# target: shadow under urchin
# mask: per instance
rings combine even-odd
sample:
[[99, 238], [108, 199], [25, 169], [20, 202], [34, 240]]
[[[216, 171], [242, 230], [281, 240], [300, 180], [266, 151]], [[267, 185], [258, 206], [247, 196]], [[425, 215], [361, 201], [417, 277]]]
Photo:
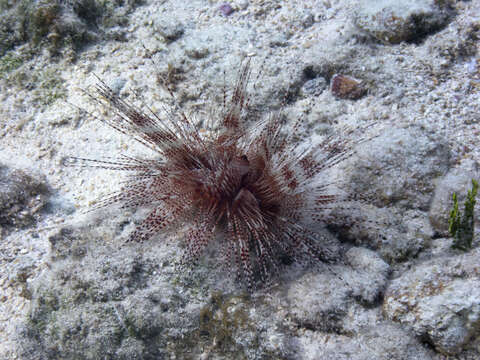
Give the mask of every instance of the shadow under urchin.
[[[122, 209], [148, 207], [150, 212], [130, 235], [128, 241], [142, 242], [148, 240], [155, 234], [180, 226], [187, 226], [185, 258], [191, 261], [198, 259], [210, 243], [215, 240], [229, 270], [236, 264], [237, 275], [250, 291], [265, 284], [287, 264], [294, 262], [305, 264], [328, 259], [328, 250], [322, 247], [323, 236], [307, 227], [310, 222], [328, 224], [329, 209], [346, 199], [330, 189], [335, 179], [326, 182], [319, 179], [326, 171], [352, 155], [354, 146], [363, 140], [357, 135], [366, 129], [349, 129], [328, 137], [309, 148], [299, 147], [295, 139], [301, 127], [301, 117], [286, 131], [282, 131], [281, 110], [248, 127], [250, 97], [247, 90], [251, 73], [250, 61], [246, 60], [240, 70], [230, 98], [224, 104], [222, 114], [216, 119], [209, 119], [213, 130], [200, 129], [178, 106], [170, 110], [164, 119], [151, 111], [147, 112], [125, 101], [102, 81], [96, 85], [97, 95], [89, 95], [99, 104], [108, 107], [116, 116], [99, 119], [120, 132], [134, 139], [158, 154], [157, 158], [144, 158], [121, 155], [114, 161], [69, 157], [67, 163], [71, 165], [90, 166], [129, 172], [122, 188], [100, 201], [95, 209], [118, 203]], [[174, 100], [174, 93], [168, 85], [164, 85]]]

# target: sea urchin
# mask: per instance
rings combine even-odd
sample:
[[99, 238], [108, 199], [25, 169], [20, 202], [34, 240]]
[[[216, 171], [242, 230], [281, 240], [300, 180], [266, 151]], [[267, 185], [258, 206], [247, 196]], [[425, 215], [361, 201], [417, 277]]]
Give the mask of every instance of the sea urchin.
[[228, 263], [235, 262], [239, 268], [238, 273], [251, 289], [267, 280], [282, 264], [286, 258], [296, 261], [323, 259], [322, 237], [308, 229], [305, 221], [325, 221], [328, 215], [326, 209], [339, 200], [339, 196], [329, 191], [329, 184], [318, 181], [318, 176], [351, 155], [354, 136], [344, 133], [340, 136], [333, 136], [310, 148], [300, 150], [293, 139], [301, 124], [300, 119], [286, 132], [282, 130], [282, 118], [278, 112], [252, 128], [247, 128], [249, 98], [246, 89], [251, 74], [248, 60], [241, 69], [232, 95], [212, 131], [202, 131], [179, 109], [172, 110], [166, 118], [161, 118], [152, 112], [147, 113], [123, 100], [101, 81], [97, 86], [98, 95], [117, 116], [102, 120], [115, 129], [129, 136], [158, 153], [159, 157], [155, 159], [122, 156], [114, 161], [68, 158], [73, 163], [131, 172], [130, 176], [119, 191], [102, 200], [97, 207], [118, 203], [124, 208], [150, 207], [151, 212], [129, 237], [129, 241], [145, 241], [155, 234], [176, 226], [186, 226], [186, 258], [195, 260], [215, 237]]

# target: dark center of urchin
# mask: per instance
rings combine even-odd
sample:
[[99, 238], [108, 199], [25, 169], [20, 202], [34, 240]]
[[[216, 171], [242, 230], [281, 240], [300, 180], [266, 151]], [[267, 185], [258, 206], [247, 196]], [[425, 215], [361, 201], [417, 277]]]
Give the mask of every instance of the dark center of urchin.
[[213, 142], [207, 153], [199, 154], [194, 162], [196, 166], [178, 171], [173, 184], [183, 190], [185, 194], [189, 194], [193, 211], [211, 215], [218, 225], [226, 226], [229, 220], [236, 218], [252, 227], [259, 222], [273, 222], [278, 208], [278, 202], [271, 192], [278, 187], [274, 179], [269, 175], [262, 158], [254, 154], [250, 155], [252, 161], [235, 146], [226, 147], [217, 145]]

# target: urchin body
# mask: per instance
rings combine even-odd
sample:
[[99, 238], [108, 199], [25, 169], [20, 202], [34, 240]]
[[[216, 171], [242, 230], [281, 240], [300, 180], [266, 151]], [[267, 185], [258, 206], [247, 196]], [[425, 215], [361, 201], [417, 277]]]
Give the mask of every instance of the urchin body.
[[196, 127], [182, 111], [171, 111], [165, 120], [153, 114], [149, 115], [122, 100], [102, 82], [98, 87], [99, 93], [116, 114], [115, 118], [102, 120], [117, 130], [130, 136], [160, 154], [159, 159], [143, 159], [123, 156], [117, 161], [107, 161], [72, 158], [87, 165], [132, 172], [121, 190], [100, 202], [99, 207], [118, 202], [125, 208], [152, 207], [151, 212], [128, 238], [132, 241], [145, 241], [155, 234], [179, 225], [188, 227], [185, 239], [187, 244], [187, 257], [195, 260], [220, 232], [220, 245], [227, 262], [236, 262], [240, 274], [251, 288], [264, 281], [281, 266], [281, 259], [287, 257], [294, 261], [322, 259], [322, 237], [302, 226], [302, 220], [325, 221], [327, 214], [326, 209], [339, 200], [338, 195], [329, 192], [329, 184], [318, 181], [318, 176], [350, 155], [352, 151], [353, 137], [346, 133], [338, 137], [331, 137], [306, 150], [299, 150], [292, 137], [300, 126], [300, 119], [291, 127], [288, 135], [283, 132], [280, 114], [273, 115], [253, 128], [246, 127], [248, 112], [248, 97], [246, 92], [250, 71], [248, 63], [241, 71], [231, 99], [216, 123], [217, 130], [206, 132]]

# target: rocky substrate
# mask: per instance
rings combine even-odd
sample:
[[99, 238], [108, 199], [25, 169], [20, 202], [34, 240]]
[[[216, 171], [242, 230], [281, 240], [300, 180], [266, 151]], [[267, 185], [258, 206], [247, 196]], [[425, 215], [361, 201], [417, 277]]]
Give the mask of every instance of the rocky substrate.
[[[480, 309], [479, 232], [475, 231], [472, 250], [454, 250], [447, 226], [454, 191], [458, 195], [461, 212], [472, 179], [480, 180], [480, 108], [479, 1], [394, 0], [368, 1], [259, 0], [211, 1], [146, 1], [106, 2], [81, 0], [47, 5], [33, 1], [24, 7], [2, 3], [0, 80], [0, 359], [399, 359], [480, 359]], [[173, 101], [159, 83], [162, 77], [175, 92], [177, 105], [200, 123], [221, 111], [225, 90], [229, 95], [244, 57], [252, 58], [253, 70], [251, 89], [252, 124], [282, 108], [286, 125], [301, 117], [303, 121], [299, 141], [314, 142], [344, 126], [358, 127], [374, 122], [368, 133], [369, 140], [357, 146], [355, 154], [329, 174], [340, 190], [350, 196], [348, 205], [330, 210], [331, 222], [316, 230], [322, 234], [324, 250], [339, 254], [339, 261], [302, 267], [292, 264], [271, 284], [250, 294], [235, 279], [236, 270], [226, 268], [213, 245], [197, 264], [182, 264], [183, 229], [159, 235], [143, 243], [123, 244], [143, 214], [110, 208], [84, 213], [100, 197], [119, 189], [123, 176], [103, 169], [66, 167], [63, 160], [69, 155], [100, 159], [120, 154], [149, 155], [148, 151], [98, 121], [112, 114], [84, 95], [99, 77], [125, 100], [161, 113]], [[480, 210], [477, 204], [474, 221], [479, 230]], [[8, 27], [18, 18], [18, 26]]]

